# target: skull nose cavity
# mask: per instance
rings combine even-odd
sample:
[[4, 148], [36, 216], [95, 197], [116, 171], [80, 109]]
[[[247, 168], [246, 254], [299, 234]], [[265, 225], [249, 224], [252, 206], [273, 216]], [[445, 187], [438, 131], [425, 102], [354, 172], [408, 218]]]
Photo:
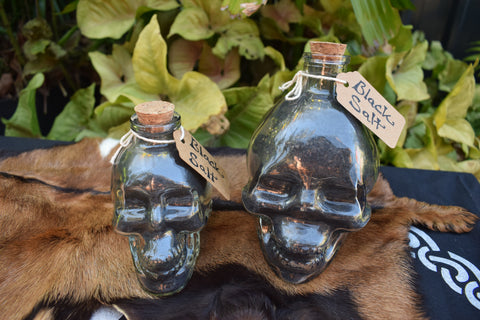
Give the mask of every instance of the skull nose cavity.
[[318, 207], [317, 198], [317, 192], [318, 191], [314, 190], [304, 189], [306, 190], [302, 190], [300, 197], [300, 205], [302, 209], [316, 208]]
[[161, 205], [157, 205], [152, 208], [150, 218], [150, 222], [154, 228], [158, 228], [161, 224], [162, 225], [164, 219], [163, 216], [163, 206]]

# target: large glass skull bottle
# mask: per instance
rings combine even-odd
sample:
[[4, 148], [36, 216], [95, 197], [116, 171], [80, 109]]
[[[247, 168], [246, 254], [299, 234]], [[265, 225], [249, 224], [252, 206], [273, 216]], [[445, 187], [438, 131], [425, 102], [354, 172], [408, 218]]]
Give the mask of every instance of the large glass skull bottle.
[[336, 82], [335, 77], [346, 65], [348, 57], [342, 55], [346, 47], [340, 44], [312, 42], [311, 53], [304, 53], [304, 68], [300, 87], [286, 95], [292, 100], [283, 99], [268, 113], [252, 137], [247, 153], [247, 162], [250, 178], [242, 193], [242, 198], [245, 208], [251, 213], [258, 217], [258, 234], [265, 258], [277, 275], [291, 283], [302, 283], [312, 279], [325, 269], [334, 256], [348, 232], [358, 230], [366, 225], [372, 213], [365, 199], [377, 178], [378, 160], [375, 143], [369, 131], [337, 102], [335, 91]]
[[192, 274], [200, 246], [200, 230], [204, 227], [211, 210], [211, 185], [185, 163], [180, 158], [174, 142], [173, 131], [181, 129], [179, 114], [174, 113], [174, 106], [168, 102], [156, 101], [135, 106], [136, 113], [131, 118], [131, 129], [113, 164], [111, 191], [114, 203], [114, 216], [113, 223], [115, 230], [121, 234], [128, 236], [131, 252], [139, 281], [147, 291], [160, 295], [166, 295], [178, 292], [185, 286]]

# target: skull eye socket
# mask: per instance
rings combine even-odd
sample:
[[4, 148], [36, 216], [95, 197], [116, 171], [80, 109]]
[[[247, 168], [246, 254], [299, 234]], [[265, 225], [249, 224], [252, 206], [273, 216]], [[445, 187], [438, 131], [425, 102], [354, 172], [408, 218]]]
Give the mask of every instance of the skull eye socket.
[[326, 201], [335, 202], [340, 202], [355, 203], [357, 195], [357, 190], [352, 187], [348, 187], [340, 185], [331, 185], [322, 187], [322, 192], [324, 197]]
[[292, 190], [295, 184], [286, 177], [274, 176], [269, 176], [264, 176], [260, 179], [258, 188], [263, 191], [280, 196], [285, 195], [291, 194]]
[[162, 201], [165, 205], [166, 214], [173, 219], [175, 215], [175, 220], [191, 217], [194, 208], [198, 206], [198, 196], [196, 192], [192, 192], [192, 190], [184, 188], [185, 189], [168, 190], [161, 195]]
[[144, 212], [146, 208], [150, 207], [150, 204], [149, 197], [146, 193], [141, 190], [138, 190], [134, 188], [130, 189], [125, 190], [125, 201], [124, 206], [126, 210], [135, 211], [142, 211]]
[[190, 207], [195, 203], [195, 199], [193, 194], [191, 190], [189, 189], [181, 189], [177, 190], [169, 190], [164, 193], [162, 195], [167, 206], [180, 207]]
[[184, 231], [191, 232], [196, 231], [202, 228], [206, 222], [206, 216], [200, 205], [200, 200], [198, 194], [195, 190], [184, 188], [185, 189], [167, 191], [163, 195], [163, 199], [165, 202], [165, 221], [167, 221], [168, 225], [172, 227], [179, 232]]
[[118, 232], [128, 234], [139, 232], [144, 229], [146, 223], [147, 207], [150, 205], [148, 197], [145, 193], [140, 190], [132, 189], [127, 189], [125, 193], [124, 204], [124, 208], [115, 212], [114, 224]]

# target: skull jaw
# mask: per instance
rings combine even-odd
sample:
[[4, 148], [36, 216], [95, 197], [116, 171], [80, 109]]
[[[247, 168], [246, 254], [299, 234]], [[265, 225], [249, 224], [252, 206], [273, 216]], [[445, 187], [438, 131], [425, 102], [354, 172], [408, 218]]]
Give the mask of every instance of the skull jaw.
[[287, 282], [295, 284], [300, 284], [308, 282], [312, 280], [323, 272], [328, 266], [346, 237], [348, 232], [337, 232], [332, 235], [329, 242], [323, 246], [315, 249], [315, 252], [307, 253], [280, 245], [275, 239], [275, 236], [270, 233], [258, 233], [262, 251], [267, 262], [278, 277]]
[[142, 254], [138, 249], [133, 236], [129, 237], [130, 241], [130, 248], [138, 279], [143, 288], [147, 291], [158, 296], [167, 296], [177, 293], [183, 289], [193, 274], [195, 263], [199, 253], [200, 245], [200, 239], [199, 232], [192, 232], [194, 233], [184, 234], [186, 240], [180, 242], [184, 243], [177, 248], [172, 248], [172, 252], [176, 252], [176, 255], [167, 262], [157, 262], [157, 267], [152, 267], [151, 261]]

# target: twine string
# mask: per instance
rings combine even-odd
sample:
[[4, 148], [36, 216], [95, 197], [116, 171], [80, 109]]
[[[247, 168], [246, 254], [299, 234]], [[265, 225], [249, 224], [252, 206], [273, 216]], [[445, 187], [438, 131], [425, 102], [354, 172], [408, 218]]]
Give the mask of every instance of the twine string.
[[291, 80], [286, 82], [278, 88], [283, 91], [294, 85], [292, 90], [286, 94], [285, 99], [290, 101], [295, 100], [299, 98], [302, 92], [303, 82], [303, 77], [308, 77], [317, 79], [321, 79], [339, 82], [345, 84], [349, 83], [347, 81], [333, 77], [318, 75], [309, 74], [308, 72], [298, 71]]
[[[137, 138], [147, 142], [158, 144], [168, 144], [175, 143], [175, 140], [163, 140], [153, 139], [147, 138], [135, 132], [131, 129], [119, 140], [120, 145], [117, 149], [115, 153], [112, 157], [110, 161], [112, 165], [122, 149], [127, 147], [130, 143], [132, 139], [134, 136]], [[180, 127], [181, 133], [180, 141], [184, 139], [185, 133], [183, 126]]]

